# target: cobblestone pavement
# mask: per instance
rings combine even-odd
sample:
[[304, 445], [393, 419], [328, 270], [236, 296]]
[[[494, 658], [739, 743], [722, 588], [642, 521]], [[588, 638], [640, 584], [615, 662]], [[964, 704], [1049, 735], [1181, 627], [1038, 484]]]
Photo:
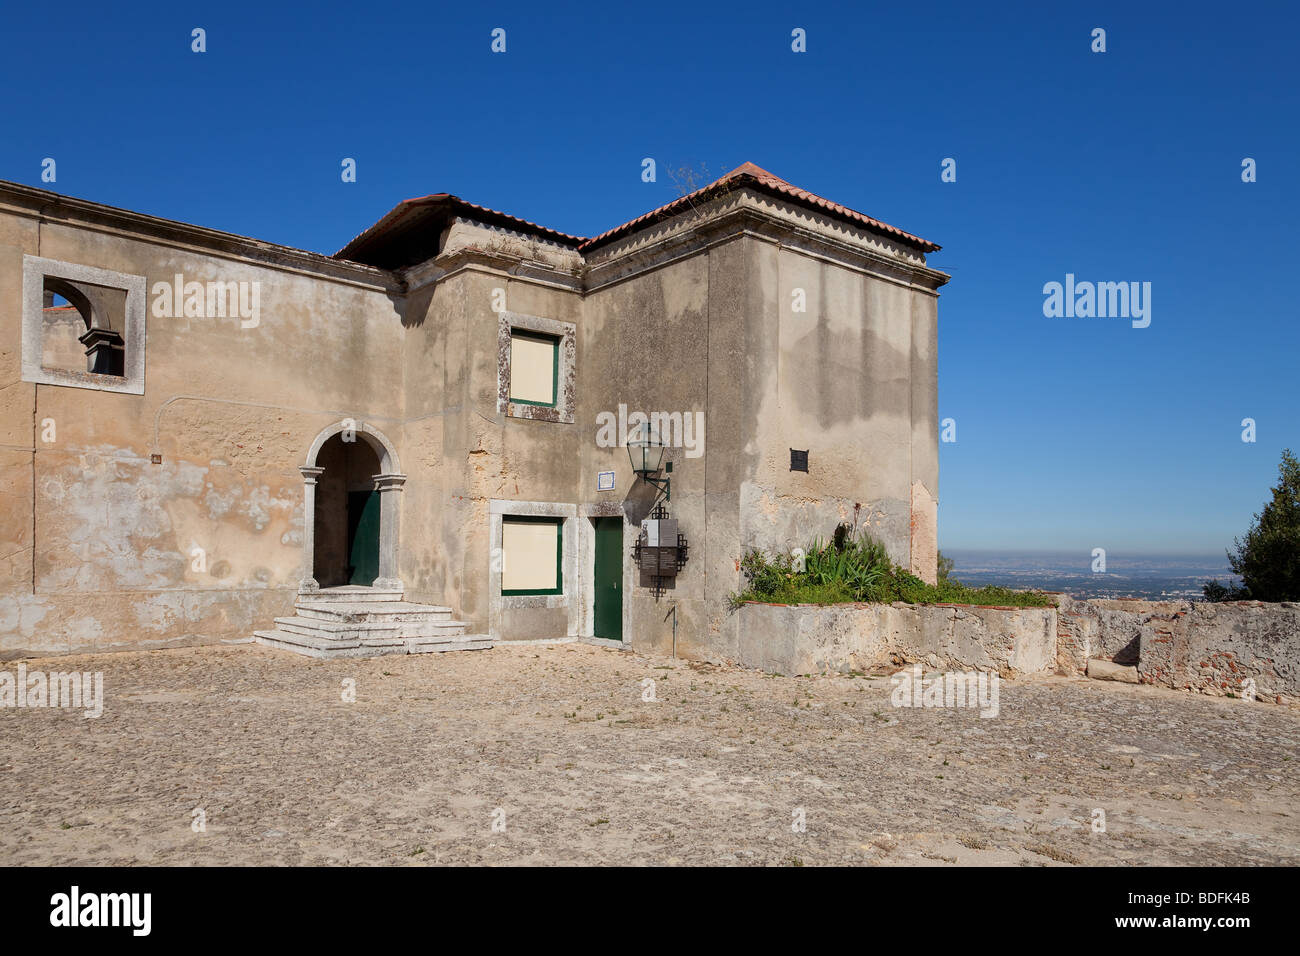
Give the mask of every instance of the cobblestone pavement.
[[[1300, 714], [1289, 708], [1152, 688], [1059, 678], [1001, 684], [999, 716], [982, 720], [974, 710], [893, 708], [888, 677], [785, 677], [570, 644], [502, 647], [487, 651], [320, 662], [249, 644], [25, 661], [30, 670], [104, 672], [104, 715], [94, 720], [70, 710], [0, 709], [0, 864], [864, 864], [869, 865], [1300, 864], [1297, 770]], [[1095, 810], [1105, 813], [1105, 833], [1092, 832]], [[206, 832], [191, 828], [195, 809], [204, 811]], [[355, 681], [356, 702], [343, 701], [347, 680]], [[642, 701], [651, 677], [656, 701]]]

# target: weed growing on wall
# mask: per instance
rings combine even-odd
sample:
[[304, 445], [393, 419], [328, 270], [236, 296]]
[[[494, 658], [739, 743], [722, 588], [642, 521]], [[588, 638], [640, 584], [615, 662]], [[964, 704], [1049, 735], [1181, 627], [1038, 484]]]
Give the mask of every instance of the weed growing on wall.
[[859, 602], [887, 603], [897, 601], [915, 604], [943, 603], [1039, 607], [1051, 604], [1049, 596], [1041, 592], [1012, 590], [998, 587], [968, 588], [944, 574], [936, 585], [928, 584], [890, 561], [884, 544], [865, 532], [857, 533], [842, 523], [828, 542], [817, 537], [807, 550], [772, 556], [751, 548], [742, 559], [740, 567], [746, 583], [744, 590], [729, 597], [733, 609], [748, 601], [785, 604], [829, 604]]

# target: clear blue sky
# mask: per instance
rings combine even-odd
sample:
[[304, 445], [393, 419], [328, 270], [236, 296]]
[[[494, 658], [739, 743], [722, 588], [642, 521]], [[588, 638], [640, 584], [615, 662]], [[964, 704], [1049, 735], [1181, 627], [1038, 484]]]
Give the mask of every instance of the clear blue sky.
[[[940, 415], [957, 420], [957, 443], [941, 445], [940, 546], [1219, 552], [1265, 502], [1282, 447], [1300, 448], [1300, 335], [1295, 297], [1300, 19], [1293, 4], [1102, 3], [948, 4], [465, 4], [77, 3], [8, 5], [3, 16], [1, 178], [40, 186], [41, 159], [56, 158], [58, 192], [322, 252], [333, 252], [401, 199], [442, 190], [565, 231], [591, 235], [673, 198], [664, 166], [705, 164], [715, 177], [748, 159], [792, 182], [944, 245], [929, 261], [953, 276], [940, 301]], [[1139, 331], [1121, 319], [1045, 319], [1042, 286], [1070, 272], [1082, 280], [1152, 282], [1152, 325]], [[640, 182], [642, 157], [659, 161], [659, 183]], [[342, 158], [358, 160], [358, 183], [340, 182]], [[507, 53], [489, 51], [491, 28], [506, 29]], [[1107, 29], [1107, 53], [1090, 52], [1092, 28]], [[191, 28], [207, 30], [207, 53], [191, 53]], [[792, 28], [807, 30], [807, 53], [790, 52]], [[939, 181], [944, 157], [957, 159], [957, 183]], [[1242, 158], [1258, 161], [1258, 182], [1241, 182]], [[1242, 418], [1257, 420], [1257, 443], [1240, 441]]]

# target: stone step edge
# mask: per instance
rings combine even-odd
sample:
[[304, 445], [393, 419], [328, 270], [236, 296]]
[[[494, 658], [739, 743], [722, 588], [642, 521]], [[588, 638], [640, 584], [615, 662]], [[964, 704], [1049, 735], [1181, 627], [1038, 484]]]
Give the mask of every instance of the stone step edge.
[[434, 629], [452, 629], [466, 626], [465, 622], [446, 619], [440, 619], [421, 621], [334, 621], [294, 616], [274, 618], [275, 625], [289, 624], [323, 632], [356, 631], [371, 631], [375, 632], [398, 631], [405, 628], [416, 630], [427, 628]]
[[283, 641], [321, 648], [335, 647], [339, 648], [363, 646], [399, 646], [410, 643], [427, 644], [447, 643], [463, 637], [464, 630], [428, 635], [414, 634], [408, 635], [383, 633], [367, 636], [352, 636], [340, 637], [287, 630], [278, 627], [273, 631], [254, 632], [257, 634], [270, 634]]
[[300, 598], [295, 601], [295, 607], [329, 613], [384, 613], [388, 614], [437, 613], [451, 613], [453, 608], [445, 606], [403, 601], [332, 601], [304, 600]]
[[427, 653], [462, 650], [491, 649], [495, 645], [489, 634], [453, 635], [454, 639], [431, 639], [409, 638], [386, 642], [372, 642], [313, 639], [280, 631], [262, 631], [254, 631], [254, 641], [259, 644], [316, 657], [359, 657], [376, 650], [383, 649], [390, 652]]
[[298, 599], [328, 603], [353, 602], [384, 603], [404, 600], [405, 589], [368, 589], [342, 592], [331, 588], [311, 591], [298, 590]]

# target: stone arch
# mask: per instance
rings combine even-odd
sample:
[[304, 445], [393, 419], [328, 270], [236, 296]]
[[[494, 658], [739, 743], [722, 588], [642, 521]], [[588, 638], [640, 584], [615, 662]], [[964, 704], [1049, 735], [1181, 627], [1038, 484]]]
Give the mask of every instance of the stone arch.
[[46, 296], [57, 295], [67, 300], [77, 311], [88, 329], [107, 326], [101, 311], [97, 311], [95, 305], [82, 289], [70, 281], [55, 276], [44, 276], [43, 291]]
[[381, 474], [400, 474], [400, 464], [395, 446], [383, 433], [366, 423], [347, 419], [343, 419], [322, 429], [311, 444], [304, 467], [315, 467], [321, 449], [326, 442], [335, 435], [351, 431], [359, 438], [366, 441], [375, 451], [380, 459]]
[[98, 288], [90, 284], [82, 285], [58, 276], [46, 275], [43, 280], [43, 318], [47, 319], [54, 313], [50, 312], [55, 295], [64, 298], [77, 313], [86, 329], [76, 338], [85, 349], [87, 372], [125, 376], [125, 349], [121, 330], [113, 328], [111, 318], [114, 310], [110, 300], [117, 293], [124, 302], [125, 294], [117, 290]]
[[397, 449], [389, 438], [369, 424], [343, 418], [320, 431], [309, 448], [305, 464], [298, 467], [304, 478], [304, 525], [302, 563], [305, 572], [300, 585], [301, 592], [319, 591], [320, 586], [315, 577], [316, 488], [318, 479], [325, 470], [318, 463], [321, 450], [331, 438], [348, 433], [367, 443], [379, 459], [379, 472], [373, 476], [375, 489], [380, 495], [379, 574], [372, 587], [402, 591], [403, 585], [398, 574], [399, 552], [400, 493], [407, 477], [401, 473]]

